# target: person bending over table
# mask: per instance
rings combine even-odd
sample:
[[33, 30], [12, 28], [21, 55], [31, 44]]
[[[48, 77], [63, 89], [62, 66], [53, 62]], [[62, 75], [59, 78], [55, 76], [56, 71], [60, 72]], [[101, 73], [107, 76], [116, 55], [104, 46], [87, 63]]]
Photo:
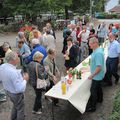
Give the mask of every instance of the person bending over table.
[[[49, 49], [48, 52], [48, 54], [44, 61], [44, 66], [49, 68], [47, 68], [48, 70], [47, 71], [49, 76], [50, 84], [50, 85], [47, 89], [47, 91], [55, 85], [58, 80], [58, 79], [60, 75], [60, 73], [56, 64], [55, 59], [55, 54], [56, 54], [54, 49]], [[58, 99], [55, 99], [54, 97], [53, 102], [55, 106], [58, 106]]]
[[67, 40], [67, 45], [66, 50], [64, 55], [63, 55], [65, 59], [65, 63], [66, 71], [70, 69], [70, 68], [74, 68], [78, 65], [79, 57], [79, 46], [78, 48], [75, 44], [74, 45], [72, 41], [74, 40], [70, 37], [68, 37]]
[[95, 37], [91, 38], [89, 41], [89, 45], [92, 50], [93, 48], [93, 53], [91, 54], [91, 58], [90, 62], [91, 61], [90, 65], [91, 75], [87, 78], [90, 80], [92, 80], [91, 88], [90, 90], [91, 94], [88, 104], [88, 108], [85, 110], [88, 112], [94, 112], [96, 110], [96, 106], [97, 102], [100, 102], [100, 104], [103, 100], [103, 93], [101, 85], [102, 80], [104, 76], [104, 56], [103, 51], [100, 47], [99, 49], [99, 42], [97, 38]]

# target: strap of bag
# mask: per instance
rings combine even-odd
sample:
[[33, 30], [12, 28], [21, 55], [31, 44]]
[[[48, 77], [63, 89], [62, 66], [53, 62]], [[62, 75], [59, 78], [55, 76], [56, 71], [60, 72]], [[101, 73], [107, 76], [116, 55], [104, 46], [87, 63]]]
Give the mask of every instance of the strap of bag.
[[36, 76], [38, 80], [38, 66], [36, 62]]

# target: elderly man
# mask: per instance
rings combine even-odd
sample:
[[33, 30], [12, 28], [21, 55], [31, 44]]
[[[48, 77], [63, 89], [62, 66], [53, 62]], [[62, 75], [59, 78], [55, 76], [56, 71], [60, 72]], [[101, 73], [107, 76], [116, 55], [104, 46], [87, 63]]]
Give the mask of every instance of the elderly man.
[[44, 56], [41, 62], [43, 65], [43, 61], [47, 55], [45, 47], [43, 47], [43, 46], [39, 44], [39, 40], [35, 38], [33, 40], [32, 38], [32, 43], [33, 49], [30, 55], [31, 56], [28, 56], [27, 60], [28, 58], [28, 62], [34, 61], [33, 60], [33, 56], [37, 50], [38, 51], [41, 52]]
[[111, 33], [110, 32], [108, 37], [109, 37], [108, 55], [108, 57], [106, 61], [106, 69], [107, 69], [105, 77], [105, 81], [107, 84], [105, 85], [112, 86], [112, 74], [115, 78], [115, 84], [117, 84], [119, 80], [119, 76], [117, 72], [118, 70], [118, 66], [120, 58], [120, 43], [119, 45], [118, 41], [115, 40], [115, 34]]
[[15, 52], [11, 52], [7, 54], [5, 58], [7, 63], [2, 64], [0, 67], [0, 81], [2, 81], [3, 85], [4, 88], [9, 97], [13, 104], [12, 112], [11, 116], [11, 120], [25, 120], [24, 107], [24, 94], [23, 94], [25, 90], [27, 81], [28, 79], [28, 75], [29, 74], [25, 73], [22, 75], [20, 70], [17, 70], [15, 66], [18, 64], [19, 60], [18, 56]]
[[91, 55], [91, 61], [90, 59], [91, 63], [90, 64], [91, 74], [88, 78], [88, 79], [93, 81], [92, 82], [91, 88], [90, 90], [91, 94], [89, 102], [90, 102], [89, 105], [89, 107], [87, 109], [88, 112], [94, 112], [96, 109], [96, 103], [98, 102], [102, 102], [103, 100], [103, 94], [101, 84], [101, 82], [104, 76], [104, 56], [103, 51], [100, 47], [99, 49], [99, 43], [97, 38], [95, 37], [91, 38], [89, 41], [89, 45], [92, 50], [93, 48], [93, 53]]

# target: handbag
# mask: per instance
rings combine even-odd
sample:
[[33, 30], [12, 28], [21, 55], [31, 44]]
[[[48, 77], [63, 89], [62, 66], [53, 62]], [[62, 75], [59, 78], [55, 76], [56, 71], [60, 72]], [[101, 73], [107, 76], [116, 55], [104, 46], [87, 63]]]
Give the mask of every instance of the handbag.
[[41, 89], [46, 89], [47, 85], [47, 83], [45, 79], [42, 79], [38, 78], [38, 67], [36, 63], [36, 72], [37, 80], [37, 84], [36, 88]]

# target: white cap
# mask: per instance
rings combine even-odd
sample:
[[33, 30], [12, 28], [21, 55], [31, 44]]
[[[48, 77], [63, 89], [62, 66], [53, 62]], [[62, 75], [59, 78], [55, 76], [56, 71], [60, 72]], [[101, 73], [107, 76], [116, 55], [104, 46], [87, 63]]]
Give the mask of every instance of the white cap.
[[36, 44], [34, 45], [39, 44], [39, 39], [34, 38], [33, 40], [32, 38], [32, 44]]

